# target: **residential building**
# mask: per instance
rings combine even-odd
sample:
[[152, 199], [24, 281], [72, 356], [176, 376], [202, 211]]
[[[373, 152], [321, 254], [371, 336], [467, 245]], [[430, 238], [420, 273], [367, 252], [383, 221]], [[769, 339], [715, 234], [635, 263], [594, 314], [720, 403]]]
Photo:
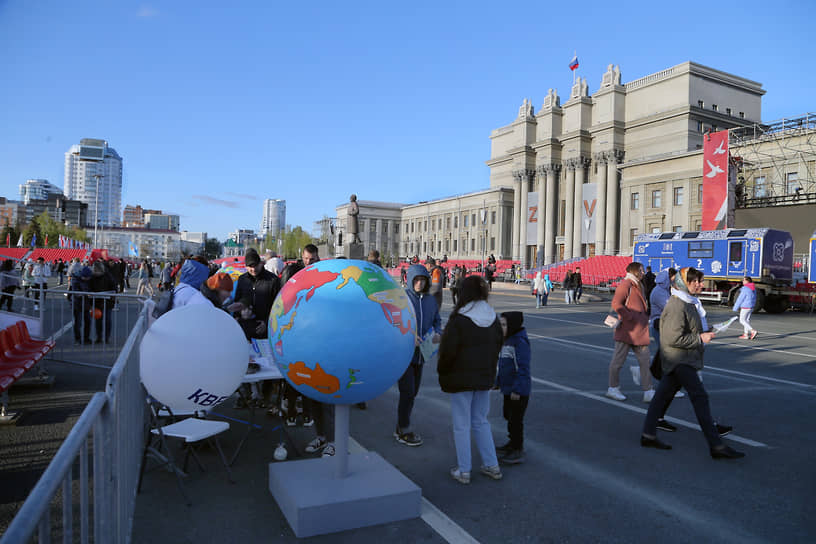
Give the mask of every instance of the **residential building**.
[[276, 239], [279, 237], [281, 232], [285, 230], [286, 221], [286, 201], [279, 199], [266, 199], [263, 203], [263, 212], [261, 229], [261, 233], [265, 236], [271, 235]]
[[136, 257], [131, 250], [131, 246], [137, 250], [139, 258], [145, 258], [159, 260], [179, 260], [181, 255], [180, 233], [176, 231], [141, 228], [106, 227], [98, 229], [97, 235], [98, 239], [98, 247], [107, 249], [110, 255], [118, 257]]
[[81, 139], [79, 144], [75, 144], [65, 153], [64, 184], [65, 196], [88, 204], [88, 226], [92, 227], [96, 224], [107, 227], [120, 225], [122, 188], [122, 158], [106, 141], [98, 139]]
[[229, 238], [236, 243], [246, 247], [248, 242], [255, 241], [259, 238], [258, 237], [255, 231], [251, 229], [239, 229], [229, 234]]
[[146, 228], [153, 229], [179, 231], [179, 215], [174, 214], [148, 213], [144, 213], [144, 224]]
[[198, 232], [180, 231], [181, 254], [192, 255], [202, 254], [204, 252], [207, 236], [207, 232]]
[[19, 191], [22, 202], [27, 205], [32, 200], [45, 200], [51, 194], [63, 195], [62, 189], [50, 183], [44, 179], [29, 179], [23, 184], [19, 185]]
[[24, 206], [25, 211], [24, 222], [29, 224], [33, 218], [40, 215], [45, 211], [55, 221], [73, 227], [85, 227], [87, 224], [88, 205], [83, 202], [66, 198], [63, 194], [50, 193], [45, 200], [30, 200], [28, 204]]
[[4, 197], [0, 197], [0, 228], [6, 226], [16, 226], [21, 223], [25, 222], [25, 207], [21, 202], [17, 201], [8, 200]]

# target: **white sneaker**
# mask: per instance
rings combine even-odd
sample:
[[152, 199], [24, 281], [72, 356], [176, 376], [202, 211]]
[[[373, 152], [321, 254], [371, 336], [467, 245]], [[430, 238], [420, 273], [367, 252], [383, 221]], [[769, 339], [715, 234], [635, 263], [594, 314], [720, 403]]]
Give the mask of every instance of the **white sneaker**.
[[681, 398], [685, 397], [685, 393], [679, 390], [678, 390], [674, 396], [674, 398]]
[[649, 403], [651, 402], [653, 398], [655, 393], [654, 389], [651, 389], [644, 391], [643, 398], [643, 402], [645, 403]]
[[622, 401], [626, 401], [626, 397], [622, 394], [619, 387], [609, 387], [605, 395], [605, 396], [614, 400]]
[[636, 386], [640, 386], [641, 384], [641, 380], [640, 367], [638, 366], [631, 366], [629, 367], [631, 372], [633, 381]]

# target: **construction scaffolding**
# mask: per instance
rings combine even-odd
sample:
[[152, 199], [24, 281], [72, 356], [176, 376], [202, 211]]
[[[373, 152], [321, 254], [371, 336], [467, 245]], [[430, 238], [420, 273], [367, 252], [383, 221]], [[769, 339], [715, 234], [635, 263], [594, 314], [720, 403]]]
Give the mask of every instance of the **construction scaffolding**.
[[757, 124], [729, 129], [729, 149], [733, 163], [737, 169], [737, 181], [735, 191], [737, 208], [745, 208], [816, 203], [816, 113], [808, 113], [800, 117], [786, 118], [767, 124]]

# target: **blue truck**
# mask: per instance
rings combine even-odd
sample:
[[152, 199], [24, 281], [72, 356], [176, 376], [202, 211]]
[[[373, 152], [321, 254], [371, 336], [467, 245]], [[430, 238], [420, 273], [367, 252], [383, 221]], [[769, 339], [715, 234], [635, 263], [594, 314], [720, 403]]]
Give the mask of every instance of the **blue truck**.
[[[720, 300], [734, 301], [744, 276], [750, 276], [757, 287], [756, 310], [763, 309], [769, 313], [781, 313], [790, 306], [789, 293], [793, 279], [794, 244], [790, 232], [769, 228], [749, 228], [708, 231], [669, 232], [641, 234], [637, 236], [633, 250], [634, 260], [652, 268], [653, 273], [669, 268], [694, 267], [704, 272], [707, 283], [706, 292]], [[814, 243], [811, 239], [811, 262], [813, 262]]]

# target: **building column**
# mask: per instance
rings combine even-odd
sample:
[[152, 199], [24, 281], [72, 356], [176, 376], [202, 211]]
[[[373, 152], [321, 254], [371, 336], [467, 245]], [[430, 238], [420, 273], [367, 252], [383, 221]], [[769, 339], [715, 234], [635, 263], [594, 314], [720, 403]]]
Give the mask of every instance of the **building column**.
[[519, 257], [522, 269], [528, 269], [527, 254], [527, 226], [529, 211], [528, 196], [529, 186], [529, 182], [532, 177], [530, 171], [525, 171], [521, 184], [520, 221], [519, 227], [520, 231], [519, 238]]
[[567, 169], [566, 176], [565, 207], [565, 217], [564, 224], [565, 228], [564, 235], [564, 258], [569, 260], [573, 255], [574, 229], [574, 223], [575, 209], [574, 205], [575, 197], [575, 171], [576, 161], [572, 159], [566, 161], [565, 165]]
[[608, 255], [617, 253], [619, 249], [617, 228], [619, 215], [619, 186], [617, 164], [623, 159], [623, 152], [619, 150], [615, 150], [607, 155], [607, 183], [606, 187], [607, 195], [606, 220], [606, 232], [605, 236]]
[[582, 245], [583, 189], [587, 167], [589, 162], [586, 157], [580, 157], [577, 161], [575, 172], [575, 198], [573, 202], [574, 208], [573, 257], [582, 257], [583, 251]]
[[559, 164], [551, 164], [546, 167], [546, 215], [544, 216], [545, 222], [545, 243], [544, 264], [553, 264], [556, 260], [556, 247], [555, 242], [558, 210], [556, 185], [560, 168]]
[[546, 187], [546, 170], [543, 166], [538, 168], [538, 183], [537, 222], [536, 237], [537, 253], [535, 266], [539, 267], [544, 264], [545, 246], [545, 219]]
[[513, 217], [512, 226], [512, 232], [511, 259], [515, 261], [520, 259], [519, 252], [519, 229], [521, 210], [521, 189], [523, 174], [521, 171], [513, 171], [514, 183]]
[[595, 154], [594, 160], [598, 165], [597, 198], [597, 202], [595, 210], [595, 251], [596, 255], [606, 255], [607, 253], [605, 232], [606, 234], [607, 169], [607, 157], [605, 152]]

